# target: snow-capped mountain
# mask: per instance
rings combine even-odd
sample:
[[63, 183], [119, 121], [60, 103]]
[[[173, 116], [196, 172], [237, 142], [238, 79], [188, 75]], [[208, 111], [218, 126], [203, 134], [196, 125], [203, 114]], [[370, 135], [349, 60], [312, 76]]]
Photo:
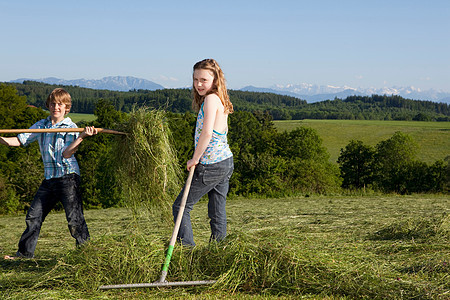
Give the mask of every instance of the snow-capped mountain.
[[25, 78], [17, 79], [10, 82], [14, 82], [21, 83], [26, 80], [36, 81], [50, 84], [63, 85], [69, 85], [82, 87], [96, 89], [102, 89], [118, 91], [127, 91], [135, 89], [140, 89], [153, 90], [164, 89], [164, 87], [151, 81], [134, 77], [128, 76], [111, 76], [100, 79], [85, 79], [67, 80], [55, 78], [53, 77], [37, 79], [27, 79]]
[[424, 90], [411, 86], [407, 87], [394, 87], [372, 88], [355, 88], [347, 86], [340, 87], [328, 85], [321, 85], [302, 83], [303, 84], [289, 85], [274, 85], [268, 88], [260, 88], [252, 86], [248, 86], [241, 89], [243, 91], [266, 92], [274, 93], [292, 96], [312, 102], [331, 100], [338, 98], [342, 99], [352, 95], [359, 95], [368, 96], [376, 94], [379, 95], [398, 95], [405, 98], [417, 100], [426, 100], [436, 102], [450, 103], [450, 92], [437, 91], [432, 89]]

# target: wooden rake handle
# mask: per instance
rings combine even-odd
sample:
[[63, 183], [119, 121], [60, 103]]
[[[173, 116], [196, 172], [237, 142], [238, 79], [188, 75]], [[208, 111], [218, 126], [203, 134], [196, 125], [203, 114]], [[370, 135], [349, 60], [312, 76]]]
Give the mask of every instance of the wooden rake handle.
[[[51, 128], [47, 129], [0, 129], [0, 134], [12, 133], [16, 134], [23, 133], [42, 133], [63, 132], [83, 132], [85, 128]], [[96, 128], [99, 134], [100, 133], [105, 133], [121, 135], [126, 135], [127, 133], [122, 132], [109, 129], [100, 128]]]
[[177, 238], [177, 237], [183, 216], [184, 211], [188, 196], [195, 169], [195, 166], [192, 166], [189, 171], [189, 174], [186, 182], [181, 201], [179, 210], [176, 219], [175, 224], [169, 245], [160, 278], [158, 283], [166, 282], [166, 278], [168, 269], [171, 259], [172, 254]]

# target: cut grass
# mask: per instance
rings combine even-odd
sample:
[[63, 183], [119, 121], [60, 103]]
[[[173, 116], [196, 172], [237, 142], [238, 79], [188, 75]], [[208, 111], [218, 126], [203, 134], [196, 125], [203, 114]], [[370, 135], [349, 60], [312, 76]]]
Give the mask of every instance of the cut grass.
[[[153, 282], [158, 279], [173, 224], [159, 224], [156, 220], [135, 222], [129, 209], [90, 210], [85, 213], [93, 241], [85, 247], [74, 249], [74, 241], [66, 230], [64, 213], [52, 213], [45, 222], [34, 260], [1, 261], [0, 291], [7, 299], [34, 298], [103, 298], [134, 299], [159, 298], [212, 299], [219, 298], [242, 299], [297, 298], [327, 299], [446, 299], [450, 292], [450, 232], [449, 224], [450, 204], [447, 196], [431, 195], [410, 196], [316, 197], [277, 199], [233, 199], [228, 201], [227, 208], [230, 234], [224, 243], [208, 245], [209, 229], [205, 201], [201, 201], [191, 213], [197, 245], [193, 250], [176, 245], [169, 271], [168, 281], [204, 280], [215, 279], [219, 282], [212, 286], [161, 289], [97, 290], [99, 285], [126, 283]], [[14, 253], [17, 241], [22, 231], [23, 217], [0, 217], [0, 245], [2, 254]]]
[[311, 120], [274, 121], [275, 125], [278, 130], [291, 130], [301, 126], [311, 127], [317, 131], [319, 135], [323, 140], [323, 144], [328, 150], [330, 154], [330, 161], [336, 162], [340, 154], [340, 149], [345, 147], [352, 140], [361, 140], [364, 144], [374, 146], [381, 141], [390, 138], [396, 131], [400, 131], [409, 135], [418, 143], [418, 159], [428, 163], [432, 163], [440, 159], [444, 159], [450, 155], [450, 122], [436, 122], [390, 121], [354, 120]]
[[114, 145], [110, 158], [116, 169], [116, 178], [124, 194], [124, 202], [137, 215], [141, 214], [144, 209], [149, 211], [156, 210], [164, 212], [167, 217], [170, 206], [175, 196], [179, 193], [181, 173], [176, 154], [171, 142], [171, 133], [165, 121], [165, 112], [143, 108], [139, 108], [132, 111], [120, 130], [128, 134], [124, 137], [120, 137]]

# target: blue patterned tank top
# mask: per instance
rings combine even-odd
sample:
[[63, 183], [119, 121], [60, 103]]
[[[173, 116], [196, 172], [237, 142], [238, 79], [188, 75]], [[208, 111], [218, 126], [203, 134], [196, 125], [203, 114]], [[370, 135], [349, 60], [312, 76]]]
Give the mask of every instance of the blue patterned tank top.
[[[200, 159], [200, 163], [205, 164], [211, 164], [219, 162], [224, 160], [233, 156], [227, 141], [227, 132], [223, 133], [220, 133], [214, 130], [210, 141], [206, 149]], [[203, 102], [200, 109], [197, 118], [195, 133], [195, 147], [197, 147], [198, 141], [202, 130], [203, 124], [204, 115], [203, 106]]]

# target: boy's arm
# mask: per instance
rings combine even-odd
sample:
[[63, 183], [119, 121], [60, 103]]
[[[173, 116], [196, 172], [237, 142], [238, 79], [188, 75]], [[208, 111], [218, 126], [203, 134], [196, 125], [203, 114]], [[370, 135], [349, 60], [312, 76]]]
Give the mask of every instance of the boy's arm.
[[2, 144], [8, 146], [21, 146], [21, 144], [18, 138], [16, 137], [0, 137], [0, 144]]
[[77, 151], [78, 147], [81, 143], [85, 137], [90, 136], [97, 134], [97, 129], [93, 127], [86, 127], [83, 132], [79, 135], [77, 139], [76, 139], [64, 150], [62, 154], [64, 158], [68, 159], [69, 158]]

